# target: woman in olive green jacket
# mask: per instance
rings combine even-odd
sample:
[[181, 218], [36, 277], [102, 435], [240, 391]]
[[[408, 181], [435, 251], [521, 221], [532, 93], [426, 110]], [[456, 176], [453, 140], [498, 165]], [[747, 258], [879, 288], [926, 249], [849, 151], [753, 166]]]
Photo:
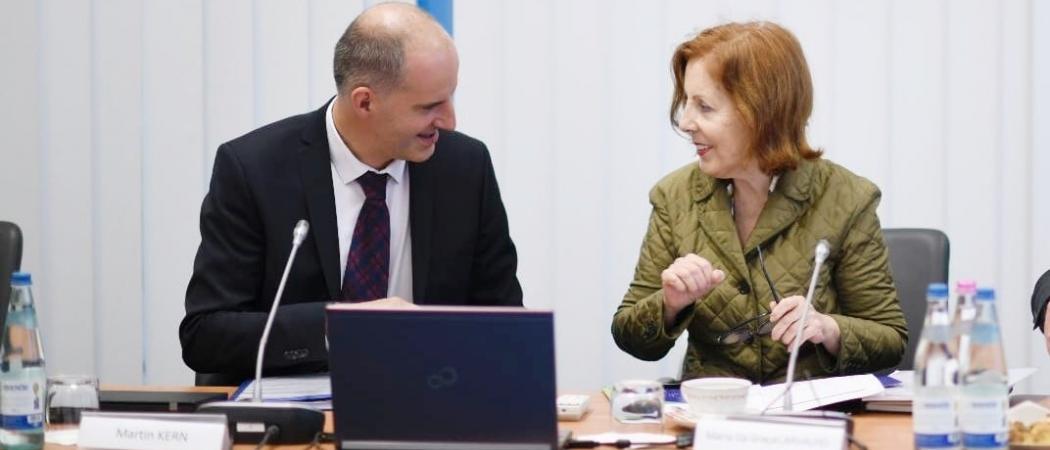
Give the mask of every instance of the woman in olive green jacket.
[[761, 22], [723, 25], [706, 30], [678, 46], [672, 60], [675, 87], [671, 110], [671, 122], [694, 142], [700, 164], [691, 164], [666, 176], [649, 192], [653, 210], [632, 282], [613, 319], [612, 332], [619, 348], [643, 360], [660, 360], [687, 329], [689, 344], [681, 374], [683, 379], [708, 376], [737, 376], [761, 383], [784, 379], [790, 345], [795, 338], [813, 265], [813, 248], [821, 238], [831, 243], [831, 254], [821, 269], [806, 326], [796, 372], [802, 378], [869, 372], [897, 365], [906, 347], [907, 330], [888, 265], [888, 256], [876, 211], [881, 192], [869, 181], [825, 160], [806, 143], [805, 128], [812, 109], [812, 83], [800, 45], [791, 33], [776, 24]]

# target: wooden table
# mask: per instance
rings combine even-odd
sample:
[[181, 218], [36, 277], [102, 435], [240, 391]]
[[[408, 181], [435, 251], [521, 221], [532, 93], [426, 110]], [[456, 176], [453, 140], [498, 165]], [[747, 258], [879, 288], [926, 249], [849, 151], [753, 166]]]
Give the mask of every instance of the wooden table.
[[[854, 438], [872, 450], [912, 448], [912, 423], [910, 414], [878, 413], [865, 413], [854, 414]], [[616, 429], [618, 425], [611, 417], [608, 400], [600, 392], [591, 397], [591, 411], [580, 422], [559, 422], [559, 428], [572, 430], [574, 435], [602, 433]], [[234, 388], [218, 387], [149, 387], [144, 389], [159, 391], [223, 392], [232, 393]], [[641, 426], [637, 431], [675, 434], [689, 430], [668, 423], [665, 427], [658, 424]], [[325, 431], [331, 433], [333, 428], [331, 412], [326, 412]], [[272, 449], [303, 449], [308, 446], [304, 445], [274, 446], [268, 447]], [[48, 444], [44, 448], [50, 450], [65, 450], [73, 447]], [[256, 448], [254, 444], [240, 444], [233, 447], [237, 450], [247, 450]], [[103, 386], [103, 389], [117, 389], [128, 390], [128, 386]], [[335, 449], [334, 445], [330, 443], [320, 446], [324, 449]]]
[[[911, 414], [865, 412], [853, 415], [854, 425], [854, 438], [872, 450], [887, 449], [913, 449], [912, 419]], [[603, 433], [615, 429], [619, 426], [611, 416], [609, 403], [605, 396], [600, 393], [591, 396], [591, 410], [581, 422], [560, 422], [559, 427], [572, 430], [574, 435]], [[663, 432], [673, 435], [690, 430], [665, 422], [664, 426], [657, 424], [639, 427], [638, 432]], [[650, 448], [675, 448], [672, 446], [665, 447], [647, 447]]]

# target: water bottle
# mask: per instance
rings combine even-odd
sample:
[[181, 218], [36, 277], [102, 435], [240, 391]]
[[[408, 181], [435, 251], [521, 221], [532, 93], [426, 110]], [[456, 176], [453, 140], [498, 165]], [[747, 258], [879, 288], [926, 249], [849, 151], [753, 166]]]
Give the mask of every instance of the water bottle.
[[960, 445], [960, 438], [956, 412], [956, 401], [957, 358], [951, 347], [952, 334], [948, 308], [948, 286], [943, 283], [929, 284], [927, 291], [927, 309], [921, 338], [918, 344], [914, 365], [914, 387], [912, 407], [915, 449], [958, 449]]
[[952, 345], [954, 353], [958, 359], [958, 369], [960, 373], [964, 373], [967, 367], [969, 356], [970, 335], [972, 325], [976, 311], [974, 297], [976, 293], [976, 282], [972, 280], [961, 280], [956, 283], [956, 298], [952, 322]]
[[997, 316], [994, 290], [983, 288], [977, 291], [975, 307], [976, 313], [970, 335], [969, 360], [968, 368], [962, 372], [959, 402], [959, 420], [964, 447], [968, 449], [1006, 449], [1008, 444], [1007, 410], [1009, 405], [1008, 398], [1008, 377]]
[[0, 344], [0, 448], [12, 450], [42, 449], [44, 439], [44, 403], [46, 388], [46, 379], [42, 349], [31, 288], [31, 277], [29, 273], [15, 272], [11, 279], [11, 294]]

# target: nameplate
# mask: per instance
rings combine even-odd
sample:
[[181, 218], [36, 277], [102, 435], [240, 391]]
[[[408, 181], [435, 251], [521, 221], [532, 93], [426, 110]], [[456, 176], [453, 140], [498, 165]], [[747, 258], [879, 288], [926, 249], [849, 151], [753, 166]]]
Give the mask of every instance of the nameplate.
[[846, 448], [846, 422], [839, 420], [825, 420], [806, 418], [766, 416], [733, 416], [727, 417], [705, 416], [697, 421], [694, 438], [694, 450], [718, 448], [730, 448], [740, 450], [766, 450], [771, 448], [787, 450], [841, 450]]
[[81, 419], [78, 441], [78, 448], [130, 450], [134, 449], [151, 450], [226, 450], [231, 448], [226, 416], [217, 414], [130, 413], [102, 412], [84, 412]]

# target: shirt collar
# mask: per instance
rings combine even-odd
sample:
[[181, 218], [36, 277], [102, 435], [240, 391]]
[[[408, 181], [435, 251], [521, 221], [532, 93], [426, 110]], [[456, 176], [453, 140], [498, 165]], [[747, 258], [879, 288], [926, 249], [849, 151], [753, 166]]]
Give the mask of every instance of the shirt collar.
[[333, 116], [333, 108], [337, 99], [332, 99], [326, 111], [326, 128], [329, 147], [330, 159], [342, 184], [349, 184], [355, 181], [363, 174], [370, 171], [388, 175], [396, 183], [401, 183], [404, 178], [406, 170], [405, 160], [396, 159], [383, 169], [378, 171], [360, 161], [350, 150], [342, 139], [335, 127]]
[[[771, 194], [775, 189], [780, 178], [780, 174], [777, 174], [772, 176], [768, 191]], [[732, 197], [734, 189], [734, 185], [731, 183], [726, 183], [726, 190], [730, 197]]]
[[[770, 193], [777, 192], [781, 193], [785, 196], [798, 201], [806, 201], [810, 196], [811, 184], [815, 182], [811, 179], [816, 176], [816, 169], [819, 159], [813, 161], [802, 159], [795, 170], [787, 170], [777, 175], [776, 180], [771, 180]], [[731, 179], [719, 179], [706, 175], [696, 167], [692, 174], [691, 181], [694, 201], [698, 202], [707, 200], [718, 188], [723, 188], [728, 190], [727, 185], [731, 185]]]

